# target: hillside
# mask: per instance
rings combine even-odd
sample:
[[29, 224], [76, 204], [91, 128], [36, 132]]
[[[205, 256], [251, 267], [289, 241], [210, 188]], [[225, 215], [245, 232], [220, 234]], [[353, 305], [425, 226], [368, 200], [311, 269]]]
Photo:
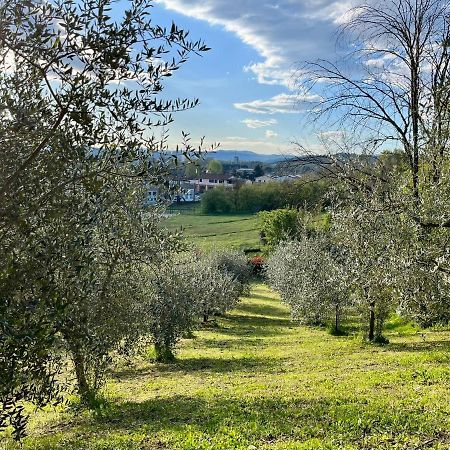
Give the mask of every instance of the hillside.
[[234, 162], [236, 157], [239, 158], [240, 162], [256, 161], [265, 163], [269, 164], [278, 162], [293, 158], [293, 155], [269, 154], [262, 154], [251, 151], [245, 150], [220, 150], [208, 153], [205, 158], [213, 158], [219, 160], [223, 162]]
[[243, 300], [236, 310], [217, 320], [217, 325], [198, 330], [193, 339], [185, 339], [180, 348], [177, 363], [168, 365], [155, 364], [148, 357], [118, 366], [110, 373], [105, 399], [94, 412], [80, 411], [74, 407], [54, 412], [39, 413], [34, 419], [30, 437], [24, 443], [23, 450], [177, 450], [326, 450], [397, 449], [444, 450], [450, 448], [450, 387], [449, 350], [450, 332], [427, 332], [424, 338], [410, 327], [397, 323], [390, 323], [388, 335], [391, 342], [386, 348], [364, 344], [359, 337], [332, 337], [324, 330], [298, 326], [290, 322], [288, 311], [271, 291], [263, 285], [254, 285], [251, 297]]
[[217, 215], [185, 214], [176, 213], [163, 223], [169, 229], [183, 232], [188, 241], [204, 249], [230, 248], [239, 249], [260, 247], [258, 227], [258, 220], [256, 216], [251, 214], [221, 214]]

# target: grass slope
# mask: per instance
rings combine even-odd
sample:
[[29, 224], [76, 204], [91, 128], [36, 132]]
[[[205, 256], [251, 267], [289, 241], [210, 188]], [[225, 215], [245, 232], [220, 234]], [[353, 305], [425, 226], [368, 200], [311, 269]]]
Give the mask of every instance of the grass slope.
[[185, 214], [181, 213], [173, 216], [164, 221], [164, 225], [168, 228], [174, 230], [182, 230], [187, 239], [204, 249], [217, 248], [254, 248], [260, 246], [257, 222], [257, 217], [251, 214], [233, 215], [224, 214], [216, 215]]
[[384, 348], [366, 345], [357, 337], [332, 337], [322, 330], [295, 326], [290, 322], [288, 312], [270, 290], [261, 284], [253, 288], [252, 297], [244, 299], [237, 310], [218, 320], [218, 325], [198, 332], [196, 338], [183, 341], [176, 365], [163, 365], [142, 361], [131, 367], [119, 367], [112, 375], [107, 387], [108, 402], [97, 413], [49, 412], [36, 416], [32, 434], [25, 442], [24, 449], [90, 449], [94, 450], [151, 449], [218, 450], [241, 449], [330, 449], [414, 449], [450, 449], [450, 356], [449, 352], [450, 332], [427, 332], [425, 339], [419, 334], [400, 334], [394, 323], [389, 332], [390, 344]]

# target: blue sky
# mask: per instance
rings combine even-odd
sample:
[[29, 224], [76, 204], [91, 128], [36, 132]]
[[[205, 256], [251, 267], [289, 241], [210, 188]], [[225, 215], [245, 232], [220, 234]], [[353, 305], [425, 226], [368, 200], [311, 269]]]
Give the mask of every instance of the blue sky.
[[204, 135], [207, 143], [221, 142], [221, 149], [234, 149], [252, 150], [261, 153], [288, 153], [292, 148], [291, 141], [301, 141], [313, 147], [318, 143], [311, 128], [307, 123], [305, 111], [309, 109], [316, 98], [299, 92], [294, 83], [296, 69], [302, 61], [324, 58], [334, 60], [339, 58], [336, 48], [336, 35], [339, 25], [345, 21], [346, 13], [353, 4], [348, 1], [316, 0], [156, 0], [153, 16], [156, 23], [170, 25], [172, 20], [180, 26], [189, 30], [192, 38], [202, 38], [212, 50], [201, 57], [194, 57], [166, 83], [166, 93], [171, 96], [198, 97], [202, 103], [194, 110], [178, 114], [170, 132], [170, 145], [176, 145], [182, 130], [190, 132], [195, 143]]

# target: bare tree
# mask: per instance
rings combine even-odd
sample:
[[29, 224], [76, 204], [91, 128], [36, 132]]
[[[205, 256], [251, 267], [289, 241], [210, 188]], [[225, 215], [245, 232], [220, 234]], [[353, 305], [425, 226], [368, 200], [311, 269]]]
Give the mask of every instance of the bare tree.
[[[376, 0], [351, 10], [340, 34], [340, 40], [348, 50], [347, 57], [335, 62], [321, 60], [307, 63], [301, 68], [298, 82], [302, 92], [318, 92], [322, 98], [310, 112], [326, 154], [318, 156], [299, 145], [307, 157], [298, 157], [299, 163], [316, 163], [322, 177], [329, 177], [341, 181], [349, 194], [341, 216], [335, 215], [335, 222], [353, 216], [362, 217], [363, 228], [355, 221], [357, 231], [365, 233], [366, 256], [382, 270], [373, 279], [393, 278], [390, 269], [377, 259], [377, 247], [383, 235], [373, 218], [382, 216], [391, 222], [387, 229], [389, 248], [380, 253], [389, 259], [391, 267], [402, 267], [396, 287], [407, 300], [405, 310], [418, 310], [409, 292], [420, 290], [422, 297], [433, 296], [442, 300], [436, 311], [429, 311], [430, 300], [420, 302], [421, 311], [413, 311], [412, 317], [448, 317], [448, 307], [444, 306], [450, 270], [450, 154], [449, 150], [450, 128], [450, 6], [447, 0]], [[432, 293], [425, 281], [427, 272], [440, 279], [438, 292]], [[348, 227], [344, 234], [352, 235], [356, 230]]]
[[[374, 163], [371, 158], [364, 157], [352, 158], [349, 154], [357, 152], [371, 155], [384, 149], [399, 149], [406, 159], [412, 194], [416, 208], [421, 205], [424, 189], [441, 188], [448, 164], [449, 123], [450, 117], [449, 101], [450, 93], [450, 39], [449, 6], [446, 0], [389, 0], [359, 7], [351, 10], [348, 23], [343, 27], [341, 37], [350, 39], [353, 49], [349, 54], [352, 63], [340, 64], [322, 60], [306, 64], [302, 69], [299, 81], [302, 89], [315, 90], [320, 86], [322, 99], [312, 113], [317, 124], [338, 127], [339, 133], [320, 133], [323, 145], [332, 151], [327, 159], [316, 160], [324, 175], [341, 175], [360, 189], [369, 189], [375, 180], [385, 184], [388, 180], [382, 170], [377, 174], [367, 168], [367, 163]], [[434, 217], [415, 217], [423, 227], [450, 227], [450, 216], [446, 210], [446, 214], [439, 213]]]
[[346, 187], [360, 195], [359, 204], [369, 210], [374, 203], [367, 196], [379, 196], [383, 202], [374, 202], [391, 212], [407, 216], [418, 229], [417, 238], [438, 243], [434, 251], [420, 252], [421, 263], [444, 272], [449, 271], [446, 230], [450, 228], [449, 150], [450, 128], [450, 6], [446, 0], [389, 0], [363, 5], [350, 11], [348, 21], [342, 28], [340, 38], [349, 47], [348, 58], [338, 63], [321, 60], [305, 64], [301, 69], [298, 82], [302, 91], [319, 91], [322, 99], [313, 109], [310, 116], [317, 127], [326, 155], [318, 156], [299, 145], [309, 158], [299, 158], [299, 163], [315, 163], [320, 169], [321, 176], [337, 178], [344, 181]]

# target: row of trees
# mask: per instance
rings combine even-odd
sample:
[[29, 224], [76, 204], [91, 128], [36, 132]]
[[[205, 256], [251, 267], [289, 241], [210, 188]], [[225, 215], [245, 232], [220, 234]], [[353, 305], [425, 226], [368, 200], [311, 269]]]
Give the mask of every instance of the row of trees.
[[[224, 260], [239, 264], [239, 255], [229, 257], [177, 256], [183, 247], [178, 236], [161, 227], [162, 209], [147, 206], [149, 186], [169, 187], [169, 175], [176, 165], [172, 153], [167, 157], [167, 134], [163, 131], [172, 120], [173, 113], [195, 107], [197, 99], [160, 100], [165, 81], [192, 57], [208, 50], [203, 42], [190, 40], [187, 32], [173, 24], [167, 29], [151, 21], [151, 0], [136, 0], [117, 5], [109, 0], [58, 0], [43, 2], [36, 0], [11, 0], [0, 5], [0, 372], [0, 430], [11, 425], [15, 439], [24, 435], [27, 423], [24, 405], [28, 402], [40, 406], [60, 400], [64, 387], [61, 374], [68, 360], [73, 368], [81, 397], [87, 401], [96, 394], [114, 354], [132, 351], [135, 343], [150, 335], [160, 359], [169, 357], [182, 333], [191, 329], [197, 320], [226, 310], [236, 302], [244, 286]], [[183, 135], [179, 152], [193, 160], [204, 149], [191, 147], [188, 135]]]
[[233, 307], [247, 288], [250, 272], [245, 256], [238, 253], [223, 251], [206, 255], [196, 252], [177, 254], [168, 254], [154, 266], [138, 263], [126, 271], [118, 271], [110, 277], [111, 293], [106, 296], [92, 295], [82, 314], [78, 311], [69, 315], [71, 328], [68, 333], [61, 332], [62, 348], [67, 350], [71, 356], [79, 394], [83, 402], [89, 404], [96, 396], [112, 360], [112, 355], [131, 355], [144, 345], [153, 343], [157, 361], [168, 362], [173, 360], [176, 345], [182, 337], [192, 333], [200, 321], [207, 322], [211, 316], [224, 313]]
[[269, 233], [272, 252], [266, 266], [266, 274], [272, 287], [280, 292], [282, 300], [290, 306], [294, 318], [306, 324], [330, 326], [334, 334], [340, 334], [343, 330], [342, 325], [358, 317], [362, 329], [370, 341], [384, 342], [383, 328], [387, 319], [394, 313], [400, 314], [404, 319], [413, 321], [423, 327], [448, 324], [450, 320], [450, 299], [447, 273], [426, 264], [426, 254], [436, 254], [440, 241], [432, 234], [424, 235], [419, 226], [407, 217], [388, 213], [382, 209], [382, 204], [372, 204], [373, 209], [369, 215], [365, 206], [356, 206], [352, 203], [346, 206], [341, 204], [326, 216], [326, 221], [311, 216], [307, 213], [299, 214], [292, 210], [278, 210], [265, 214], [263, 226]]
[[[370, 341], [384, 342], [383, 326], [387, 318], [399, 308], [399, 286], [397, 282], [402, 272], [392, 265], [391, 253], [394, 249], [394, 243], [389, 240], [380, 240], [380, 236], [367, 236], [368, 224], [363, 216], [349, 218], [347, 214], [341, 216], [337, 213], [332, 216], [331, 225], [323, 229], [318, 229], [299, 222], [297, 234], [287, 241], [281, 241], [272, 253], [268, 261], [266, 272], [269, 282], [273, 288], [280, 292], [282, 300], [290, 306], [294, 318], [310, 325], [328, 325], [333, 334], [340, 335], [343, 331], [342, 323], [360, 317], [359, 323]], [[373, 218], [378, 226], [385, 225]], [[409, 319], [416, 318], [409, 315]]]
[[250, 267], [245, 256], [239, 252], [231, 251], [220, 251], [205, 255], [190, 253], [166, 262], [155, 272], [150, 274], [143, 286], [148, 286], [150, 293], [147, 297], [150, 301], [150, 326], [149, 331], [153, 338], [157, 360], [162, 361], [171, 361], [174, 357], [173, 350], [180, 338], [192, 331], [198, 322], [199, 318], [206, 324], [211, 316], [223, 314], [233, 308], [241, 296], [247, 293], [251, 274]]
[[312, 208], [317, 206], [321, 201], [325, 202], [324, 194], [328, 191], [329, 185], [326, 181], [310, 179], [308, 183], [301, 182], [265, 183], [243, 184], [234, 189], [216, 188], [208, 191], [203, 194], [201, 202], [201, 206], [204, 213], [227, 213], [231, 212], [244, 213], [254, 213], [260, 211], [268, 211], [279, 208], [288, 207], [301, 207]]
[[[383, 322], [390, 312], [396, 311], [424, 326], [449, 323], [450, 317], [449, 275], [450, 271], [450, 252], [448, 244], [450, 236], [450, 161], [449, 157], [450, 119], [450, 27], [448, 2], [441, 0], [392, 0], [372, 3], [353, 9], [341, 35], [348, 38], [355, 64], [350, 67], [327, 61], [318, 61], [302, 67], [299, 82], [303, 92], [314, 91], [320, 86], [321, 101], [312, 110], [311, 114], [321, 133], [323, 147], [327, 152], [327, 162], [302, 148], [321, 168], [322, 175], [332, 180], [340, 195], [333, 203], [331, 226], [328, 232], [312, 236], [301, 236], [299, 241], [282, 246], [275, 252], [269, 274], [274, 284], [298, 314], [307, 320], [328, 319], [334, 310], [334, 323], [346, 308], [362, 307], [366, 319], [369, 339], [381, 339]], [[323, 133], [325, 127], [337, 127], [334, 133]], [[298, 285], [298, 290], [292, 291], [292, 285]], [[396, 149], [386, 153], [385, 148]]]

